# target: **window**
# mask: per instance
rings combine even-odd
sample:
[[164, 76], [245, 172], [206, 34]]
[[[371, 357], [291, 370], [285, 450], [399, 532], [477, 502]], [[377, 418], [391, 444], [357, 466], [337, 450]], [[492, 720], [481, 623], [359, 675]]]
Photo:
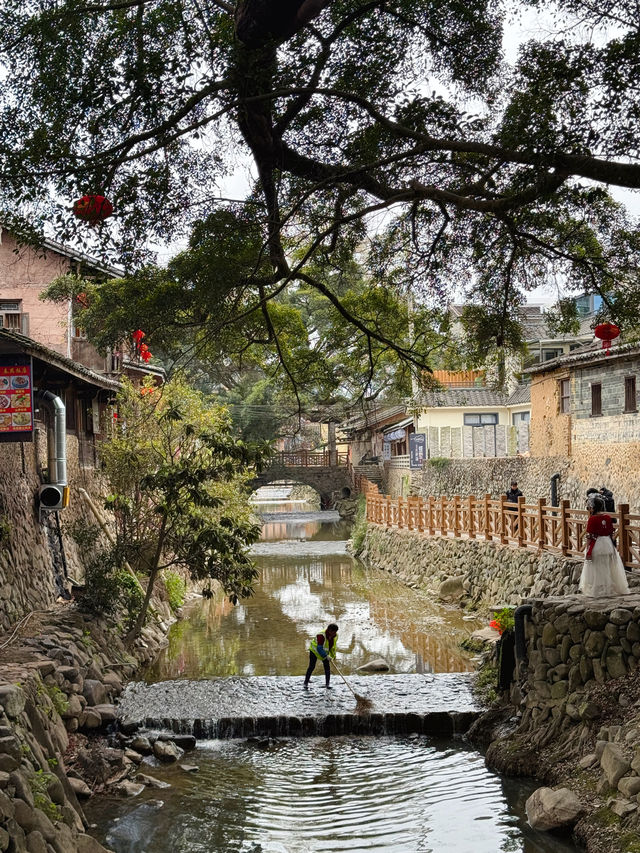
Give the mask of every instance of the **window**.
[[527, 412], [512, 413], [512, 425], [517, 426], [523, 424], [528, 424], [530, 421], [530, 412], [526, 411]]
[[625, 377], [625, 399], [624, 412], [637, 412], [636, 379], [636, 375]]
[[570, 379], [564, 379], [560, 381], [560, 413], [570, 413], [571, 403], [571, 390]]
[[602, 413], [601, 383], [591, 383], [591, 397], [592, 399], [591, 416], [600, 416]]
[[25, 325], [27, 316], [22, 314], [22, 303], [20, 299], [13, 301], [0, 301], [0, 327], [15, 332], [27, 334], [28, 330]]
[[464, 414], [464, 425], [475, 426], [493, 425], [498, 424], [498, 413], [484, 413], [482, 414]]
[[549, 361], [563, 355], [563, 349], [543, 349], [542, 352], [542, 361], [544, 362]]

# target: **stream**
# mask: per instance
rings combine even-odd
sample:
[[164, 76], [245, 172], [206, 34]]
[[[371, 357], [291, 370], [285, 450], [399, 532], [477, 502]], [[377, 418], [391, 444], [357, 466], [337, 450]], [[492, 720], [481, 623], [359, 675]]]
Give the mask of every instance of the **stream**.
[[[526, 822], [523, 803], [536, 786], [532, 781], [502, 778], [485, 767], [482, 755], [459, 740], [445, 740], [423, 735], [365, 737], [353, 736], [203, 740], [177, 764], [165, 766], [148, 757], [140, 769], [171, 786], [159, 789], [147, 788], [136, 799], [93, 798], [85, 810], [99, 840], [116, 853], [302, 853], [379, 851], [383, 853], [489, 853], [516, 851], [532, 853], [566, 853], [577, 850], [569, 840], [533, 831]], [[392, 674], [472, 672], [475, 662], [458, 644], [481, 623], [404, 586], [387, 573], [367, 568], [345, 552], [350, 527], [331, 512], [307, 512], [297, 501], [293, 506], [265, 504], [263, 535], [253, 551], [260, 573], [255, 595], [234, 607], [225, 599], [198, 600], [187, 607], [184, 619], [172, 627], [167, 648], [145, 675], [146, 683], [238, 676], [299, 676], [301, 691], [311, 637], [333, 620], [339, 624], [338, 662], [346, 678], [365, 662], [384, 657]], [[317, 666], [310, 689], [323, 693], [322, 667]]]

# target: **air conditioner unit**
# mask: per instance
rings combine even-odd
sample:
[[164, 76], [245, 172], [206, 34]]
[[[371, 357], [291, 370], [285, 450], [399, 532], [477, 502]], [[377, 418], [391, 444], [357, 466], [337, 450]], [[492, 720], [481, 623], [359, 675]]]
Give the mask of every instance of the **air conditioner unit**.
[[40, 507], [40, 511], [56, 511], [67, 507], [69, 503], [69, 489], [67, 485], [51, 484], [45, 484], [40, 487], [39, 497]]

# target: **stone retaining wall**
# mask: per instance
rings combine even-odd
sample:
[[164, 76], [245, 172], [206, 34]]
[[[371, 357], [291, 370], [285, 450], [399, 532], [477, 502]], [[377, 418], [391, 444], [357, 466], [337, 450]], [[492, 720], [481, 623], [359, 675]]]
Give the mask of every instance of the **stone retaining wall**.
[[625, 677], [634, 672], [640, 664], [640, 594], [633, 594], [616, 598], [592, 599], [581, 596], [555, 597], [533, 601], [533, 611], [526, 628], [528, 660], [526, 667], [521, 666], [522, 681], [516, 691], [524, 706], [525, 716], [542, 723], [550, 716], [556, 717], [567, 716], [574, 721], [598, 718], [601, 709], [588, 696], [597, 685]]
[[[105, 853], [105, 848], [87, 833], [87, 823], [79, 800], [91, 796], [92, 790], [126, 777], [132, 764], [124, 749], [92, 750], [90, 741], [71, 756], [67, 752], [71, 735], [82, 744], [81, 733], [99, 733], [115, 720], [114, 700], [122, 690], [122, 681], [132, 675], [140, 665], [153, 660], [165, 639], [170, 613], [165, 606], [165, 619], [146, 627], [131, 651], [125, 648], [118, 625], [80, 612], [74, 605], [66, 605], [57, 615], [49, 614], [43, 622], [32, 625], [35, 638], [15, 641], [1, 653], [4, 659], [21, 663], [0, 663], [0, 850], [12, 853]], [[79, 773], [68, 766], [71, 759], [87, 772]], [[163, 609], [163, 604], [155, 602], [156, 609]]]
[[422, 535], [413, 531], [389, 529], [369, 524], [360, 557], [373, 566], [394, 573], [409, 586], [437, 591], [444, 581], [449, 586], [442, 591], [446, 596], [474, 606], [502, 604], [518, 605], [529, 596], [564, 595], [576, 592], [583, 561], [547, 553], [539, 553], [496, 543]]
[[[41, 424], [34, 431], [34, 443], [0, 443], [0, 523], [0, 630], [6, 630], [28, 612], [48, 608], [57, 600], [64, 574], [54, 513], [48, 513], [40, 522], [37, 497], [41, 481], [39, 474], [40, 466], [46, 466], [46, 432]], [[67, 467], [71, 498], [69, 507], [59, 513], [68, 575], [82, 582], [84, 571], [75, 543], [67, 532], [69, 524], [78, 518], [94, 524], [94, 518], [89, 517], [76, 488], [81, 487], [94, 496], [99, 492], [99, 475], [95, 468], [81, 466], [79, 462], [77, 437], [67, 434]]]

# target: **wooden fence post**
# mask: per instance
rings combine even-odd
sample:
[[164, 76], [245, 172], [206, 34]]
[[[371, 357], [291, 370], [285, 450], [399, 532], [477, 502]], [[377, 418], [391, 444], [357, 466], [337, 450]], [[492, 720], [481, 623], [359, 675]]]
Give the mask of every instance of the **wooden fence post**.
[[459, 538], [460, 534], [460, 519], [461, 501], [460, 496], [454, 495], [453, 499], [454, 503], [453, 518], [453, 529], [454, 537]]
[[387, 528], [391, 527], [391, 499], [389, 495], [385, 495], [385, 514], [386, 518], [385, 519]]
[[423, 514], [424, 506], [424, 501], [421, 495], [417, 498], [418, 504], [417, 503], [418, 523], [418, 531], [422, 533], [424, 530], [424, 518]]
[[434, 514], [434, 498], [431, 494], [428, 498], [428, 522], [429, 533], [432, 537], [435, 535]]
[[406, 502], [407, 513], [406, 511], [407, 519], [407, 529], [412, 531], [413, 527], [412, 510], [413, 501], [412, 497], [408, 496]]
[[475, 496], [471, 495], [468, 498], [468, 535], [470, 539], [475, 539], [474, 511], [475, 501]]
[[621, 559], [624, 565], [630, 562], [629, 547], [629, 540], [627, 531], [628, 525], [628, 516], [630, 508], [628, 504], [618, 504], [619, 517], [618, 534], [618, 546]]
[[546, 516], [544, 512], [545, 500], [544, 498], [538, 498], [538, 520], [539, 528], [538, 549], [543, 550], [546, 543], [545, 526]]
[[401, 529], [403, 525], [402, 522], [402, 509], [403, 501], [402, 497], [398, 497], [397, 502], [397, 523], [398, 529]]
[[441, 535], [446, 536], [448, 531], [446, 511], [448, 500], [443, 494], [440, 498], [440, 531]]
[[501, 544], [507, 544], [507, 529], [506, 510], [505, 506], [506, 502], [506, 495], [502, 494], [500, 498], [500, 540]]
[[523, 523], [524, 517], [523, 513], [525, 500], [524, 496], [519, 496], [518, 498], [517, 513], [517, 541], [518, 547], [522, 547], [524, 543], [524, 536]]
[[561, 534], [561, 552], [564, 557], [568, 554], [569, 546], [569, 533], [567, 521], [567, 511], [570, 505], [570, 501], [567, 499], [561, 501], [560, 506]]
[[491, 534], [489, 508], [491, 498], [491, 494], [485, 494], [484, 501], [484, 534], [486, 542], [491, 540]]

